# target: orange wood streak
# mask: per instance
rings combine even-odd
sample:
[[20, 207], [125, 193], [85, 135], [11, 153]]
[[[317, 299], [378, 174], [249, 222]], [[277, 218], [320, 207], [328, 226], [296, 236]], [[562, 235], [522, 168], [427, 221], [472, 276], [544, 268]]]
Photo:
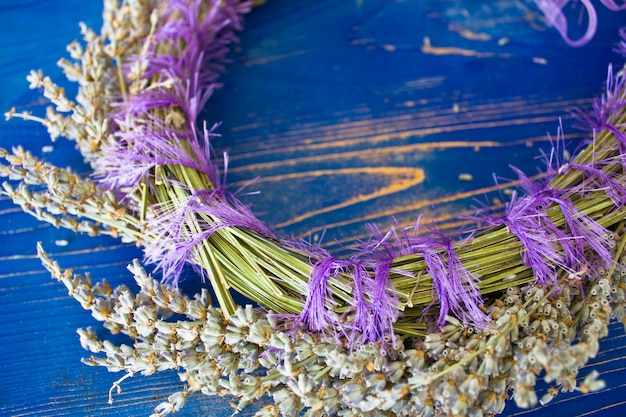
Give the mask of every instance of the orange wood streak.
[[423, 44], [421, 48], [422, 53], [426, 54], [439, 55], [457, 55], [470, 57], [487, 58], [497, 57], [504, 58], [508, 58], [512, 55], [507, 53], [502, 53], [496, 54], [492, 52], [481, 52], [470, 49], [461, 48], [457, 47], [440, 47], [432, 46], [430, 39], [426, 37]]
[[[454, 113], [452, 108], [448, 111], [439, 109], [435, 110], [418, 111], [373, 119], [352, 121], [348, 123], [339, 123], [328, 125], [291, 129], [272, 140], [267, 147], [259, 150], [259, 143], [267, 142], [267, 138], [252, 136], [245, 140], [252, 145], [254, 150], [249, 152], [241, 151], [232, 155], [233, 158], [253, 157], [265, 154], [274, 154], [278, 151], [293, 151], [352, 146], [365, 143], [378, 143], [414, 135], [419, 136], [424, 135], [498, 126], [517, 125], [528, 123], [541, 123], [554, 120], [554, 111], [562, 112], [563, 108], [587, 104], [589, 100], [569, 100], [549, 103], [529, 103], [525, 101], [498, 103], [481, 106], [472, 106], [461, 114]], [[264, 124], [261, 120], [255, 123], [234, 127], [233, 132], [261, 128]], [[238, 149], [245, 150], [245, 143], [241, 143]], [[290, 143], [303, 143], [292, 147]], [[507, 117], [502, 120], [493, 120], [494, 119]], [[563, 119], [569, 119], [568, 115]]]
[[421, 49], [422, 52], [426, 54], [441, 55], [456, 55], [476, 57], [483, 58], [487, 58], [494, 57], [496, 54], [489, 52], [480, 52], [472, 50], [456, 47], [434, 47], [429, 44], [424, 44]]
[[[229, 172], [240, 172], [265, 170], [288, 166], [296, 166], [300, 164], [320, 162], [334, 160], [361, 159], [367, 160], [378, 158], [383, 155], [422, 152], [431, 152], [459, 148], [486, 148], [509, 147], [523, 145], [529, 146], [534, 143], [545, 142], [549, 141], [549, 137], [541, 136], [540, 137], [528, 138], [510, 142], [484, 141], [454, 141], [428, 142], [368, 149], [343, 152], [338, 152], [319, 155], [291, 158], [282, 160], [249, 164], [239, 167], [235, 167], [229, 168]], [[581, 138], [575, 135], [566, 135], [565, 138], [569, 140]]]
[[490, 35], [486, 33], [480, 33], [467, 29], [455, 24], [449, 24], [447, 29], [453, 32], [458, 34], [462, 37], [469, 40], [484, 41], [488, 41], [492, 39]]
[[382, 197], [408, 189], [424, 181], [425, 177], [423, 170], [419, 168], [397, 167], [365, 167], [363, 168], [342, 168], [326, 170], [318, 170], [263, 177], [258, 180], [259, 182], [266, 181], [278, 181], [291, 180], [306, 177], [312, 177], [346, 175], [366, 174], [374, 176], [377, 178], [384, 176], [390, 177], [390, 183], [372, 192], [351, 197], [338, 204], [330, 205], [316, 210], [312, 210], [283, 222], [273, 225], [273, 227], [280, 228], [289, 226], [298, 223], [315, 216], [337, 210], [374, 199]]
[[365, 174], [379, 176], [383, 175], [392, 176], [393, 181], [404, 178], [409, 178], [414, 179], [421, 176], [421, 180], [415, 183], [422, 182], [424, 174], [422, 170], [418, 168], [398, 167], [346, 167], [348, 168], [326, 169], [297, 172], [260, 177], [254, 183], [265, 182], [277, 182], [286, 180], [290, 180], [308, 177], [335, 176], [340, 175], [348, 175]]
[[[514, 187], [521, 184], [520, 180], [513, 181], [479, 189], [461, 192], [446, 196], [428, 200], [421, 200], [405, 206], [397, 207], [392, 207], [388, 209], [343, 221], [327, 224], [322, 227], [315, 227], [300, 235], [296, 236], [298, 238], [303, 238], [316, 232], [344, 226], [360, 222], [370, 221], [382, 218], [389, 218], [402, 212], [407, 212], [422, 209], [428, 206], [452, 202], [482, 194], [491, 192], [506, 188]], [[533, 179], [540, 177], [540, 175], [530, 177]]]

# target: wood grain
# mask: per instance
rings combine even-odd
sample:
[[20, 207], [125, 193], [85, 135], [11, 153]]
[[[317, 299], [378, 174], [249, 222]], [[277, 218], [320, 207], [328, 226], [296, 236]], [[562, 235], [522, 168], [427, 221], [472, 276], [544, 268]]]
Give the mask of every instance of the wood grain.
[[[225, 87], [216, 93], [202, 115], [210, 124], [222, 121], [214, 146], [216, 153], [229, 152], [228, 180], [235, 189], [246, 186], [239, 194], [278, 233], [320, 241], [335, 253], [347, 253], [353, 241], [367, 238], [366, 223], [378, 223], [383, 229], [394, 221], [410, 226], [420, 215], [448, 229], [467, 226], [461, 215], [471, 213], [477, 199], [490, 206], [494, 197], [500, 198], [492, 173], [499, 177], [502, 188], [516, 186], [509, 165], [513, 164], [533, 174], [541, 163], [535, 157], [548, 145], [547, 132], [554, 133], [562, 117], [568, 143], [575, 147], [587, 137], [572, 128], [567, 108], [588, 105], [601, 86], [620, 17], [599, 11], [603, 24], [594, 43], [576, 50], [565, 47], [555, 32], [543, 30], [543, 23], [527, 2], [498, 0], [493, 2], [391, 1], [272, 0], [248, 17], [245, 31], [224, 77]], [[182, 387], [175, 373], [127, 379], [112, 405], [107, 404], [108, 389], [119, 376], [78, 362], [86, 353], [80, 348], [75, 328], [98, 324], [47, 275], [34, 255], [37, 240], [65, 267], [74, 267], [117, 284], [131, 281], [125, 266], [142, 252], [113, 239], [79, 236], [41, 224], [13, 207], [7, 199], [0, 199], [0, 374], [4, 380], [0, 395], [0, 416], [78, 416], [149, 415], [155, 405]], [[44, 111], [36, 92], [28, 91], [24, 77], [31, 68], [40, 68], [57, 80], [62, 76], [53, 63], [65, 54], [63, 46], [79, 36], [78, 20], [98, 27], [101, 3], [75, 0], [35, 0], [28, 2], [0, 2], [0, 107]], [[626, 412], [626, 339], [621, 325], [613, 324], [597, 358], [580, 373], [584, 376], [591, 368], [600, 370], [608, 388], [585, 397], [575, 393], [561, 396], [544, 408], [522, 411], [509, 404], [506, 415], [609, 417]], [[22, 144], [37, 154], [50, 142], [44, 128], [14, 120], [0, 125], [0, 147]], [[231, 415], [228, 398], [209, 399], [195, 395], [180, 416]], [[45, 159], [86, 172], [72, 145], [60, 139]], [[457, 180], [462, 173], [472, 174], [471, 183]], [[245, 195], [248, 190], [261, 190], [260, 195]], [[67, 240], [68, 246], [56, 246], [58, 240]]]

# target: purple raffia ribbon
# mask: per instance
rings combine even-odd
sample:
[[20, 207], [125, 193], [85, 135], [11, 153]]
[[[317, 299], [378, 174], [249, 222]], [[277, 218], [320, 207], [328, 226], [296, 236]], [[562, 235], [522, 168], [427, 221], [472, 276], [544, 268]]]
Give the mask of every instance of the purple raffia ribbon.
[[[587, 25], [585, 32], [580, 38], [575, 40], [571, 39], [568, 33], [568, 23], [563, 11], [564, 7], [572, 0], [534, 0], [535, 3], [543, 13], [546, 19], [548, 26], [553, 27], [559, 32], [563, 39], [569, 46], [576, 47], [580, 47], [586, 45], [594, 36], [596, 32], [598, 24], [597, 13], [594, 6], [590, 0], [579, 0], [583, 5], [587, 13], [588, 18]], [[617, 11], [626, 10], [626, 1], [620, 4], [613, 0], [601, 0], [602, 4], [611, 11]]]

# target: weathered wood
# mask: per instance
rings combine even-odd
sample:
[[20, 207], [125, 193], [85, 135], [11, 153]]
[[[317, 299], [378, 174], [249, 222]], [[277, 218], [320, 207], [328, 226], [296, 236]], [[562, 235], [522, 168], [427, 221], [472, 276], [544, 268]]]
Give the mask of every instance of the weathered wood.
[[[277, 232], [321, 242], [330, 250], [345, 254], [354, 240], [367, 238], [365, 224], [375, 222], [383, 229], [395, 220], [404, 225], [413, 224], [420, 215], [449, 229], [467, 224], [459, 216], [470, 212], [476, 198], [489, 205], [497, 194], [491, 174], [495, 173], [504, 187], [512, 177], [509, 163], [535, 174], [539, 149], [547, 146], [546, 132], [555, 132], [561, 116], [569, 142], [575, 146], [587, 136], [571, 128], [567, 108], [586, 105], [600, 89], [608, 61], [616, 57], [609, 51], [622, 16], [600, 12], [603, 26], [594, 43], [578, 50], [567, 47], [554, 31], [544, 31], [537, 15], [523, 3], [502, 0], [493, 2], [390, 1], [272, 0], [248, 17], [244, 34], [224, 80], [226, 87], [215, 93], [204, 114], [209, 124], [223, 121], [214, 144], [217, 153], [229, 151], [228, 182], [247, 187], [240, 196]], [[174, 373], [126, 380], [112, 405], [107, 404], [108, 389], [120, 376], [82, 365], [78, 359], [88, 354], [79, 347], [75, 328], [98, 324], [69, 297], [61, 285], [51, 280], [34, 255], [37, 240], [64, 266], [92, 272], [95, 279], [107, 277], [113, 284], [132, 281], [124, 266], [142, 251], [110, 238], [78, 236], [37, 222], [2, 199], [0, 203], [0, 369], [4, 384], [0, 392], [0, 414], [14, 416], [150, 415], [152, 408], [182, 386]], [[0, 108], [44, 110], [36, 92], [28, 91], [25, 77], [30, 69], [40, 68], [57, 80], [63, 76], [53, 63], [65, 53], [65, 44], [78, 37], [78, 20], [99, 27], [100, 2], [38, 0], [0, 4]], [[587, 396], [563, 395], [540, 410], [518, 411], [511, 402], [505, 413], [512, 415], [557, 416], [614, 416], [626, 411], [626, 338], [620, 325], [615, 324], [590, 368], [599, 369], [609, 388]], [[15, 120], [0, 124], [0, 147], [22, 144], [37, 154], [49, 141], [44, 128]], [[180, 415], [231, 415], [228, 399], [194, 396]], [[71, 144], [59, 139], [45, 158], [86, 172]], [[459, 174], [471, 174], [473, 181], [459, 181]], [[261, 190], [261, 195], [245, 195], [246, 190]]]

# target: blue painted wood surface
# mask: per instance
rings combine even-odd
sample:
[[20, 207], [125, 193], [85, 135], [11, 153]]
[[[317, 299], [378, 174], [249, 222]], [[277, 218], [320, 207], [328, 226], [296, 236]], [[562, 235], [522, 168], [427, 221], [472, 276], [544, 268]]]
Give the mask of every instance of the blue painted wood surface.
[[[412, 224], [420, 213], [444, 225], [458, 225], [459, 213], [466, 212], [493, 182], [491, 174], [512, 179], [509, 163], [534, 173], [538, 163], [534, 158], [546, 144], [545, 132], [555, 132], [560, 116], [573, 147], [586, 136], [572, 128], [567, 110], [574, 106], [585, 107], [600, 90], [608, 61], [620, 62], [610, 48], [625, 17], [599, 8], [600, 29], [592, 44], [580, 49], [567, 48], [554, 31], [545, 30], [537, 13], [528, 2], [496, 1], [271, 0], [246, 18], [246, 27], [224, 80], [226, 86], [214, 95], [203, 116], [211, 123], [223, 121], [215, 149], [230, 152], [229, 180], [237, 186], [261, 176], [249, 186], [262, 194], [241, 197], [252, 205], [261, 218], [282, 233], [323, 241], [325, 246], [338, 253], [349, 250], [350, 242], [366, 237], [365, 224], [374, 222], [385, 228], [394, 218], [402, 224]], [[106, 404], [110, 384], [120, 376], [79, 363], [86, 352], [80, 348], [75, 328], [98, 324], [45, 272], [34, 254], [37, 240], [63, 265], [109, 279], [113, 284], [131, 281], [124, 266], [142, 252], [113, 239], [79, 236], [35, 221], [1, 198], [0, 211], [0, 416], [105, 416], [109, 415], [148, 416], [156, 405], [181, 386], [175, 373], [128, 379], [112, 405]], [[78, 21], [99, 28], [101, 5], [99, 1], [63, 0], [35, 0], [18, 2], [0, 1], [0, 109], [45, 110], [37, 92], [29, 91], [24, 77], [30, 69], [42, 69], [55, 80], [63, 79], [54, 62], [65, 53], [65, 45], [79, 36]], [[590, 395], [566, 394], [541, 409], [519, 410], [509, 403], [506, 415], [615, 417], [626, 412], [626, 339], [621, 325], [614, 323], [598, 357], [580, 375], [598, 368], [608, 388]], [[49, 161], [88, 173], [70, 142], [57, 140], [51, 153], [42, 154], [42, 146], [51, 144], [44, 127], [16, 120], [0, 123], [0, 147], [20, 144]], [[228, 399], [209, 399], [197, 394], [178, 416], [231, 415]], [[473, 182], [458, 182], [461, 173], [472, 174]], [[66, 239], [68, 246], [56, 245]]]

